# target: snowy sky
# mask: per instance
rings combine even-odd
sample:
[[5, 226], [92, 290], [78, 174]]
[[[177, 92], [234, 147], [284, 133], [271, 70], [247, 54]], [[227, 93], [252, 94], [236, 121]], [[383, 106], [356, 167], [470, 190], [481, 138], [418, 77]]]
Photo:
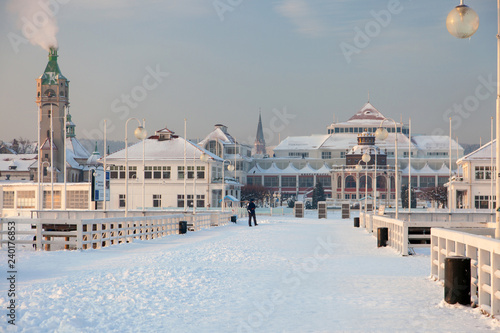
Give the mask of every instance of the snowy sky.
[[[494, 87], [490, 82], [496, 80], [496, 21], [495, 4], [491, 1], [467, 1], [480, 17], [479, 31], [469, 40], [458, 40], [447, 32], [445, 22], [447, 14], [459, 1], [443, 1], [279, 0], [271, 1], [225, 0], [144, 1], [121, 0], [51, 0], [52, 6], [43, 9], [41, 0], [2, 0], [0, 14], [0, 97], [3, 115], [15, 115], [0, 125], [1, 139], [6, 140], [21, 136], [36, 139], [35, 79], [42, 74], [47, 62], [47, 51], [22, 39], [22, 30], [40, 26], [33, 35], [39, 44], [47, 44], [55, 34], [59, 47], [59, 64], [62, 72], [70, 81], [71, 110], [79, 138], [97, 139], [102, 137], [103, 120], [108, 118], [108, 139], [123, 140], [125, 120], [129, 117], [145, 118], [149, 133], [166, 125], [179, 134], [183, 134], [184, 118], [188, 119], [188, 138], [205, 137], [216, 123], [224, 123], [239, 142], [254, 142], [260, 108], [267, 142], [272, 145], [289, 135], [306, 135], [326, 132], [326, 126], [335, 118], [344, 122], [365, 104], [369, 90], [371, 103], [388, 117], [407, 122], [411, 116], [414, 133], [439, 134], [448, 132], [448, 117], [453, 117], [454, 138], [457, 134], [460, 142], [478, 143], [481, 135], [484, 143], [490, 136], [490, 119], [495, 113]], [[362, 39], [360, 31], [368, 34]]]

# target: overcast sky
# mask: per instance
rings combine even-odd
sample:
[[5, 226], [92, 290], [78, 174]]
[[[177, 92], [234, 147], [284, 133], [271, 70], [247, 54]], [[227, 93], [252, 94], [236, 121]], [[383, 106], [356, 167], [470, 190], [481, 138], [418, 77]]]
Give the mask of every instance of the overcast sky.
[[[273, 145], [290, 135], [325, 134], [327, 126], [335, 119], [345, 121], [367, 102], [369, 91], [371, 103], [386, 116], [406, 123], [412, 118], [413, 132], [423, 134], [448, 134], [448, 117], [453, 117], [453, 137], [458, 136], [460, 142], [476, 143], [488, 141], [490, 136], [490, 119], [495, 113], [496, 51], [496, 10], [494, 1], [472, 0], [465, 3], [476, 10], [480, 18], [480, 29], [471, 39], [459, 40], [447, 33], [445, 22], [448, 12], [459, 4], [458, 0], [385, 1], [337, 0], [280, 0], [274, 1], [218, 0], [51, 0], [52, 5], [45, 9], [39, 6], [42, 0], [1, 0], [0, 23], [0, 97], [3, 119], [0, 125], [0, 139], [7, 140], [21, 136], [36, 140], [36, 78], [42, 74], [47, 63], [47, 51], [26, 41], [22, 32], [40, 26], [33, 35], [39, 44], [50, 43], [52, 33], [57, 37], [60, 70], [70, 81], [71, 112], [79, 138], [101, 139], [103, 119], [108, 119], [108, 139], [123, 140], [125, 120], [129, 117], [145, 118], [149, 134], [166, 126], [182, 136], [185, 117], [188, 122], [188, 138], [204, 138], [218, 122], [225, 124], [238, 141], [253, 143], [260, 109], [268, 144]], [[46, 11], [56, 13], [45, 25]]]

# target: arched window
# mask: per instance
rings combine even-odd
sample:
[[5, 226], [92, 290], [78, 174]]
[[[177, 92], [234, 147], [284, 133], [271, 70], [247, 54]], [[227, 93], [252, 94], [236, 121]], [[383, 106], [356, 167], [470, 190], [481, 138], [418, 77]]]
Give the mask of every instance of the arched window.
[[345, 188], [356, 188], [356, 181], [354, 177], [352, 176], [347, 176], [345, 180]]
[[385, 176], [377, 176], [377, 188], [380, 189], [386, 189], [386, 180]]
[[341, 189], [342, 187], [342, 177], [340, 176], [338, 176], [337, 183], [337, 188]]
[[390, 178], [391, 186], [391, 190], [395, 189], [395, 180], [394, 176], [391, 176]]
[[47, 89], [45, 92], [45, 96], [50, 97], [55, 97], [56, 95], [55, 91], [52, 89]]
[[[366, 177], [364, 175], [360, 177], [360, 189], [364, 189], [366, 185], [365, 182]], [[368, 178], [368, 185], [367, 183], [368, 187], [368, 188], [372, 188], [372, 179], [369, 175]]]
[[218, 142], [214, 140], [210, 140], [205, 146], [205, 149], [216, 155], [220, 157], [222, 157], [222, 145], [218, 143]]

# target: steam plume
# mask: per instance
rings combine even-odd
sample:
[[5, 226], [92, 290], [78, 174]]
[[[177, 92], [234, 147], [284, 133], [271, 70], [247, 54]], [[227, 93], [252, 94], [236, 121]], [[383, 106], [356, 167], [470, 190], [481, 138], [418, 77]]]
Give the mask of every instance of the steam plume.
[[57, 48], [58, 46], [56, 35], [58, 31], [56, 16], [59, 10], [59, 1], [30, 0], [10, 0], [7, 8], [18, 15], [18, 25], [24, 37], [34, 45], [38, 45], [50, 52], [50, 48]]

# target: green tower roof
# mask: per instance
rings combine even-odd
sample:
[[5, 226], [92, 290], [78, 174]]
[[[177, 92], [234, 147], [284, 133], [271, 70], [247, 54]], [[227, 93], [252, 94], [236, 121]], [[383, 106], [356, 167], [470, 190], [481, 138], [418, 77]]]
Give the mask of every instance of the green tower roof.
[[48, 56], [49, 60], [44, 72], [41, 77], [43, 85], [54, 85], [58, 83], [57, 80], [60, 79], [66, 79], [62, 74], [59, 68], [57, 61], [57, 49], [51, 48]]

